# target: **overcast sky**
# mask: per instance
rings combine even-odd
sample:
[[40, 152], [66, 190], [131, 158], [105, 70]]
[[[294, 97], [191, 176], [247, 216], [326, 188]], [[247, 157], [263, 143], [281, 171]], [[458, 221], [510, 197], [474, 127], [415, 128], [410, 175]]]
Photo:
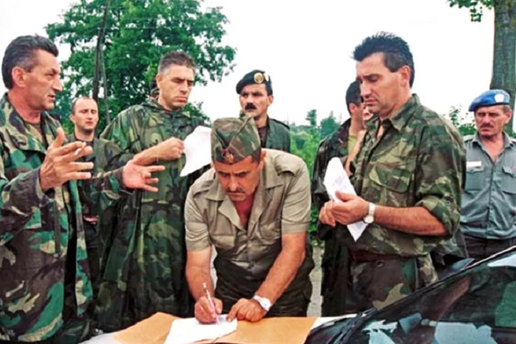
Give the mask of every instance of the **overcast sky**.
[[[338, 117], [346, 118], [345, 97], [346, 88], [355, 77], [355, 64], [351, 57], [354, 47], [366, 37], [379, 31], [387, 31], [399, 35], [408, 42], [414, 55], [416, 74], [413, 91], [419, 95], [423, 104], [441, 113], [447, 113], [451, 106], [462, 106], [464, 112], [471, 100], [489, 87], [492, 65], [493, 27], [493, 13], [486, 11], [482, 23], [470, 23], [468, 10], [449, 7], [446, 0], [365, 0], [353, 1], [331, 0], [305, 1], [301, 0], [205, 0], [205, 6], [221, 6], [229, 21], [225, 43], [237, 48], [235, 71], [220, 83], [211, 82], [206, 87], [195, 87], [190, 99], [203, 102], [203, 109], [212, 118], [238, 115], [239, 107], [235, 86], [242, 76], [253, 69], [263, 69], [272, 77], [275, 99], [269, 113], [273, 118], [303, 124], [307, 111], [317, 109], [320, 120], [332, 111]], [[2, 55], [9, 42], [18, 35], [39, 33], [45, 35], [44, 25], [59, 20], [59, 15], [76, 1], [70, 0], [0, 0], [0, 50]]]

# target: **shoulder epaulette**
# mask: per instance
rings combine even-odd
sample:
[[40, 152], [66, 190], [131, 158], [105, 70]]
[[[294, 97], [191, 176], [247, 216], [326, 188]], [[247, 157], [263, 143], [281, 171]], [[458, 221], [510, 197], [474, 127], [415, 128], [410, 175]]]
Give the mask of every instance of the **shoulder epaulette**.
[[470, 141], [476, 136], [474, 135], [467, 135], [463, 137], [463, 141], [465, 142]]
[[269, 117], [269, 119], [277, 123], [282, 125], [283, 126], [287, 129], [290, 130], [290, 127], [286, 124], [280, 121]]

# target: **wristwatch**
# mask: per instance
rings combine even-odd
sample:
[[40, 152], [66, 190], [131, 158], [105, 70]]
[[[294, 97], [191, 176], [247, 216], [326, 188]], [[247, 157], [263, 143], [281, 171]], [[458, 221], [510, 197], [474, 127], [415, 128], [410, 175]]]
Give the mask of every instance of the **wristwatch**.
[[374, 217], [376, 206], [375, 204], [370, 202], [369, 204], [369, 208], [368, 213], [363, 219], [363, 220], [366, 224], [370, 224], [374, 222]]
[[262, 308], [267, 312], [269, 311], [272, 305], [270, 300], [267, 298], [256, 295], [255, 296], [254, 294], [253, 299], [257, 301]]
[[428, 319], [424, 318], [420, 321], [420, 325], [422, 326], [435, 327], [439, 324], [438, 321]]

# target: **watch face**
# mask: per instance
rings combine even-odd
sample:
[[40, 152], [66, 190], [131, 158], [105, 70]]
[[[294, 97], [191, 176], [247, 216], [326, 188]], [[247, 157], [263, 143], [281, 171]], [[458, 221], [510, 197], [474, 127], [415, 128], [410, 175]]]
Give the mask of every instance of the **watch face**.
[[369, 215], [366, 215], [363, 220], [366, 224], [368, 224], [372, 223], [374, 219], [373, 216]]

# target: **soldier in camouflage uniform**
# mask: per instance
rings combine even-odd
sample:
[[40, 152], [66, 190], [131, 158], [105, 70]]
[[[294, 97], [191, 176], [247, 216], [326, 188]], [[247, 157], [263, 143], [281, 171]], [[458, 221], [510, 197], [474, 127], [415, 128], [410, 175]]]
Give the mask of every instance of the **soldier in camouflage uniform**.
[[244, 76], [237, 84], [236, 91], [239, 95], [239, 99], [241, 107], [241, 116], [248, 116], [254, 118], [259, 134], [262, 148], [281, 150], [286, 152], [290, 152], [290, 138], [289, 127], [282, 122], [269, 117], [268, 110], [274, 99], [271, 80], [269, 75], [263, 71], [259, 70], [253, 70]]
[[368, 124], [363, 146], [358, 156], [353, 182], [358, 196], [337, 193], [342, 202], [327, 202], [321, 210], [319, 220], [334, 227], [338, 223], [349, 224], [363, 219], [368, 226], [356, 243], [347, 230], [337, 230], [337, 235], [349, 249], [351, 262], [350, 269], [352, 288], [345, 306], [358, 311], [373, 307], [381, 308], [438, 279], [429, 254], [437, 246], [457, 232], [460, 216], [460, 202], [461, 186], [465, 170], [465, 152], [461, 137], [452, 125], [434, 112], [422, 106], [417, 96], [409, 92], [414, 79], [414, 64], [408, 45], [399, 37], [384, 32], [367, 38], [355, 49], [354, 57], [357, 62], [357, 78], [361, 84], [361, 93], [366, 105], [375, 116]]
[[[21, 36], [12, 41], [7, 48], [2, 63], [3, 80], [8, 92], [0, 99], [0, 189], [2, 194], [0, 205], [0, 343], [76, 343], [88, 336], [89, 328], [86, 311], [91, 301], [92, 293], [80, 202], [76, 180], [91, 178], [91, 172], [82, 172], [93, 168], [93, 163], [75, 161], [91, 153], [91, 148], [78, 141], [63, 145], [66, 138], [58, 120], [45, 112], [54, 108], [55, 95], [62, 90], [60, 79], [60, 68], [57, 60], [58, 50], [52, 42], [40, 36]], [[149, 173], [163, 168], [141, 168], [131, 163], [104, 178], [94, 178], [97, 202], [107, 205], [121, 196], [122, 185], [128, 188], [144, 188], [151, 191], [155, 189], [145, 184], [154, 182]]]
[[[365, 122], [372, 117], [361, 101], [359, 82], [355, 81], [349, 85], [346, 94], [346, 102], [351, 118], [347, 120], [338, 128], [336, 132], [325, 138], [320, 142], [314, 166], [311, 189], [313, 201], [319, 211], [329, 199], [326, 189], [323, 183], [327, 165], [333, 157], [348, 157], [349, 148], [353, 149], [358, 140], [360, 145], [361, 138], [365, 133]], [[346, 313], [344, 302], [348, 283], [348, 255], [346, 247], [336, 239], [334, 234], [336, 230], [331, 226], [318, 222], [318, 238], [324, 241], [324, 253], [321, 265], [323, 276], [322, 275], [321, 294], [323, 298], [321, 316], [334, 316]], [[338, 227], [343, 226], [338, 223]]]
[[[84, 142], [93, 149], [93, 153], [77, 160], [84, 162], [90, 162], [94, 164], [93, 174], [95, 175], [111, 169], [121, 167], [124, 161], [121, 157], [121, 149], [113, 143], [104, 139], [95, 137], [95, 130], [99, 120], [97, 103], [91, 97], [79, 97], [73, 102], [71, 112], [70, 119], [74, 124], [74, 133], [68, 136], [68, 140], [71, 142], [79, 141]], [[98, 289], [100, 269], [100, 253], [99, 240], [97, 231], [98, 215], [98, 208], [96, 204], [92, 204], [89, 197], [90, 191], [88, 188], [89, 184], [79, 181], [78, 186], [79, 194], [82, 206], [83, 222], [89, 262], [91, 278], [93, 287], [93, 295], [95, 300], [98, 293]]]
[[166, 166], [166, 171], [158, 175], [160, 181], [158, 193], [136, 192], [117, 211], [116, 222], [111, 224], [103, 218], [111, 216], [102, 213], [102, 243], [105, 248], [102, 259], [101, 283], [96, 314], [100, 329], [112, 331], [127, 327], [159, 311], [185, 317], [193, 315], [193, 303], [185, 277], [186, 254], [183, 209], [188, 189], [196, 176], [180, 177], [180, 173], [185, 163], [182, 140], [200, 124], [201, 120], [192, 117], [182, 109], [186, 104], [194, 82], [194, 65], [190, 57], [184, 53], [173, 52], [163, 56], [160, 61], [158, 74], [156, 80], [160, 91], [157, 101], [149, 100], [139, 105], [133, 106], [120, 113], [100, 136], [114, 142], [123, 152], [134, 156], [135, 161], [146, 163], [157, 161]]
[[[311, 294], [311, 285], [309, 274], [314, 265], [306, 232], [310, 222], [309, 174], [303, 160], [290, 154], [274, 150], [261, 149], [258, 132], [252, 118], [232, 118], [217, 119], [214, 123], [211, 138], [212, 158], [214, 167], [197, 180], [189, 191], [185, 206], [186, 238], [188, 251], [187, 276], [190, 289], [197, 302], [195, 306], [195, 317], [202, 322], [215, 322], [217, 313], [228, 313], [229, 320], [236, 318], [255, 322], [266, 316], [305, 316]], [[210, 274], [211, 245], [216, 247], [217, 255], [214, 263], [218, 278], [215, 297], [216, 312], [212, 310], [203, 288], [204, 282], [212, 296], [213, 286]]]

